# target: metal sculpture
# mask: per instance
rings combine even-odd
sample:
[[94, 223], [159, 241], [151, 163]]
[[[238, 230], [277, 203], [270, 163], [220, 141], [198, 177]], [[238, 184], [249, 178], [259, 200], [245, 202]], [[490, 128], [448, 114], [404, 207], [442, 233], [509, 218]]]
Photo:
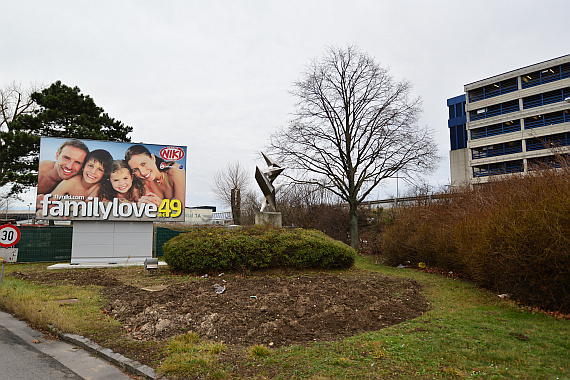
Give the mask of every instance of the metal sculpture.
[[263, 170], [256, 166], [255, 178], [264, 195], [264, 199], [261, 206], [260, 211], [263, 212], [269, 207], [276, 211], [275, 193], [282, 187], [282, 184], [273, 184], [273, 182], [278, 175], [285, 169], [273, 161], [268, 156], [261, 152], [262, 155], [268, 165], [267, 169]]

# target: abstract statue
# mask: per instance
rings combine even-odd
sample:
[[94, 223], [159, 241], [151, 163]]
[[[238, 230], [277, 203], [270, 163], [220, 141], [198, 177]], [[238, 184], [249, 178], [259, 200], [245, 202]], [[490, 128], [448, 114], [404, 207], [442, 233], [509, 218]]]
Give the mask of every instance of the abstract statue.
[[278, 175], [285, 169], [273, 161], [262, 152], [261, 153], [269, 167], [263, 171], [256, 166], [255, 178], [265, 197], [264, 198], [260, 211], [263, 212], [269, 205], [276, 212], [276, 206], [275, 195], [278, 189], [282, 187], [282, 184], [273, 184], [273, 182]]

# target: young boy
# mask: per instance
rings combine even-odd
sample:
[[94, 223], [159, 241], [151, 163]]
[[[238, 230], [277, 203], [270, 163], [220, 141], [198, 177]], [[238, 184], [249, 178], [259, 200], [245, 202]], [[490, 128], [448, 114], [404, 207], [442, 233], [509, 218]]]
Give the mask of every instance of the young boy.
[[97, 196], [100, 186], [100, 182], [103, 178], [106, 172], [108, 172], [113, 159], [110, 153], [105, 150], [98, 149], [87, 154], [81, 175], [78, 175], [63, 181], [52, 191], [52, 198], [56, 198], [65, 195], [84, 197], [81, 199], [86, 199], [90, 196], [94, 197]]

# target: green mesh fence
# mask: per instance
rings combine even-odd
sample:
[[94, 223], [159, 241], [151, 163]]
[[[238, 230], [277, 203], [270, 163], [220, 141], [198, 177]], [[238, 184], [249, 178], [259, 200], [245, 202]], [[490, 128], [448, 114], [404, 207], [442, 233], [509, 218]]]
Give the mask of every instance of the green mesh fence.
[[187, 232], [183, 230], [172, 230], [168, 228], [160, 227], [155, 227], [155, 244], [154, 257], [163, 257], [163, 245], [169, 240], [174, 237], [179, 235], [179, 234]]
[[72, 240], [73, 228], [66, 226], [44, 226], [40, 227], [24, 226], [20, 226], [21, 236], [20, 240], [15, 246], [18, 250], [18, 254], [17, 261], [25, 263], [36, 262], [46, 262], [71, 261]]
[[[21, 236], [20, 240], [15, 246], [18, 250], [18, 257], [17, 261], [22, 263], [71, 261], [73, 226], [44, 226], [40, 227], [28, 226], [20, 226]], [[153, 257], [163, 257], [163, 246], [168, 240], [186, 231], [177, 230], [161, 227], [155, 227], [154, 232], [154, 244]]]

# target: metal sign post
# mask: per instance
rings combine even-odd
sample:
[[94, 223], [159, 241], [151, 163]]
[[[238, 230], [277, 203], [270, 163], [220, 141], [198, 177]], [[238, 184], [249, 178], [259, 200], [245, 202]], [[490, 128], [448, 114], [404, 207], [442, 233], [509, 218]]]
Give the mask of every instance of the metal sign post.
[[[15, 225], [7, 224], [0, 226], [0, 247], [2, 247], [1, 251], [9, 253], [11, 257], [13, 254], [13, 249], [10, 249], [11, 252], [7, 252], [9, 248], [15, 245], [20, 240], [21, 234], [19, 229]], [[4, 270], [6, 261], [4, 257], [0, 257], [0, 259], [2, 262], [2, 269], [0, 277], [0, 283], [4, 282], [3, 281]], [[17, 250], [16, 253], [17, 256]]]

